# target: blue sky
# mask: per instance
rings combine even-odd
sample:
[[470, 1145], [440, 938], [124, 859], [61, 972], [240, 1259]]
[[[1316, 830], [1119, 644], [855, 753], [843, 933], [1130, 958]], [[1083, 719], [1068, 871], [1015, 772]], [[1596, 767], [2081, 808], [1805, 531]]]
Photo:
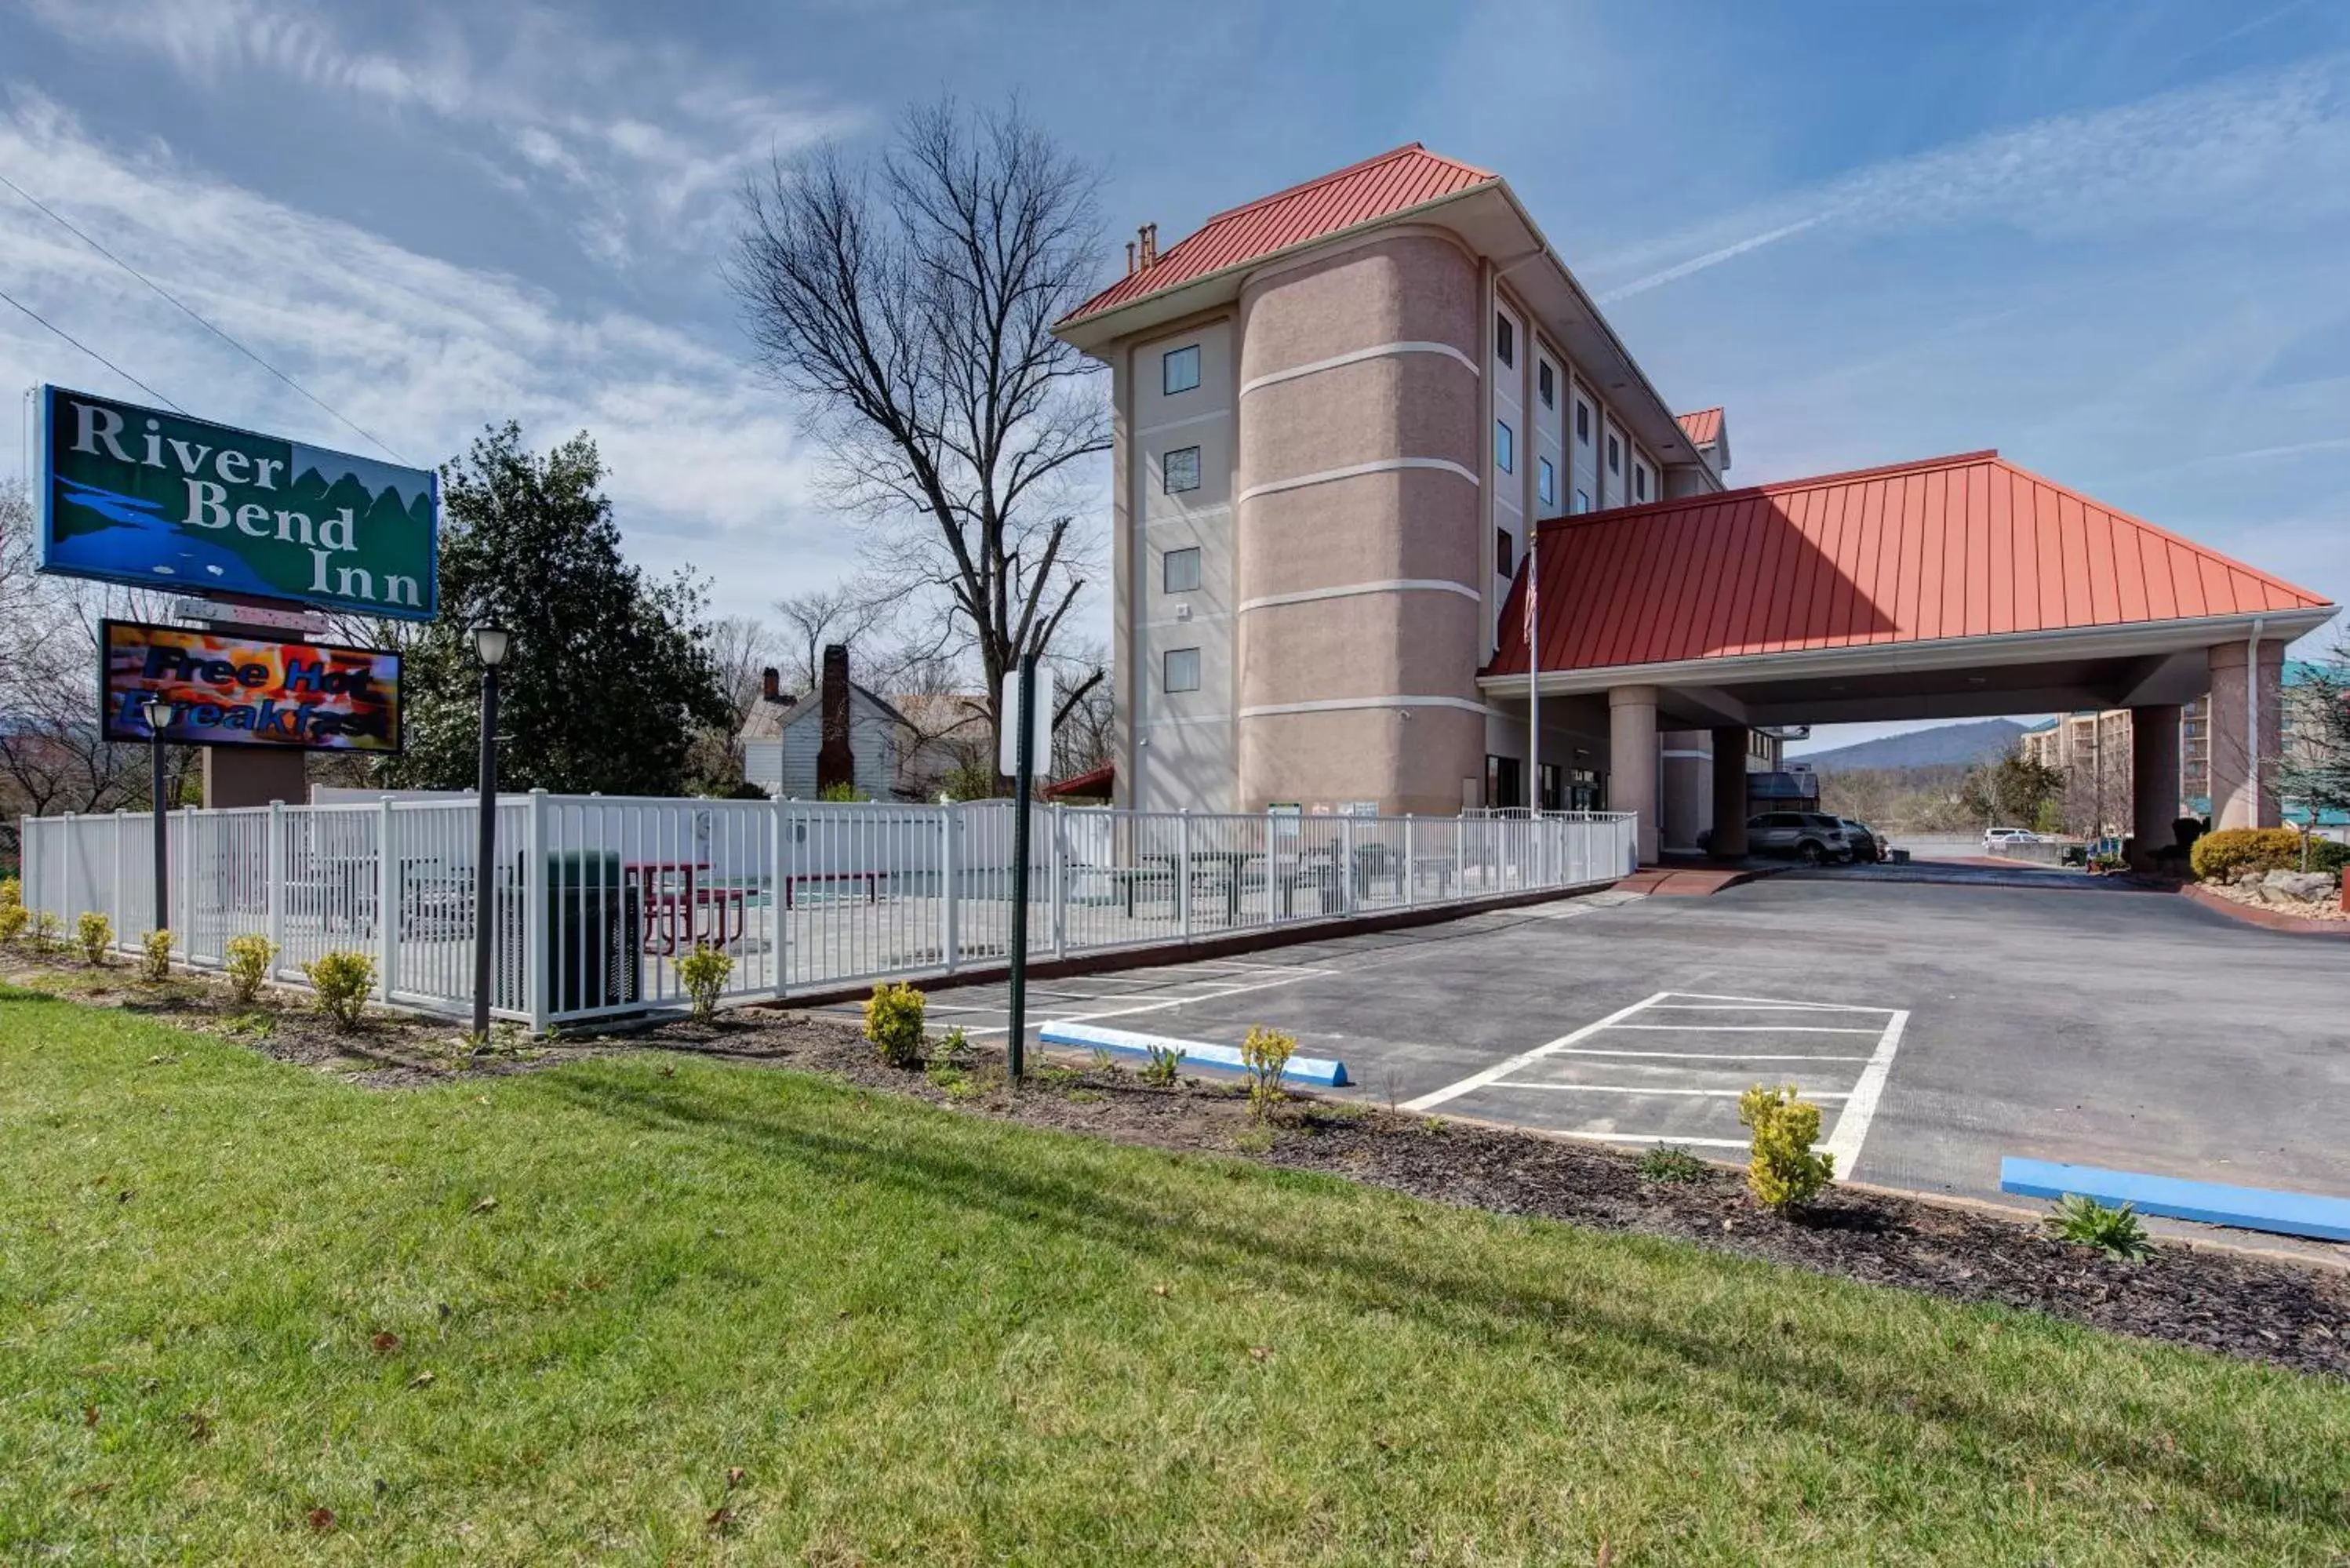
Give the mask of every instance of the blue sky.
[[[753, 375], [717, 270], [738, 179], [769, 153], [827, 136], [869, 144], [907, 99], [947, 88], [984, 102], [1017, 89], [1035, 117], [1106, 169], [1104, 269], [1139, 221], [1174, 239], [1209, 213], [1411, 139], [1504, 173], [1671, 400], [1729, 406], [1740, 482], [1984, 447], [2340, 599], [2350, 586], [2350, 7], [2334, 4], [1798, 5], [329, 5], [290, 0], [15, 0], [0, 16], [0, 169], [285, 368], [412, 461], [441, 461], [485, 420], [518, 416], [542, 442], [585, 425], [602, 441], [632, 551], [715, 573], [720, 608], [744, 612], [845, 570], [855, 541], [819, 504], [789, 408]], [[0, 286], [194, 411], [345, 449], [366, 445], [1, 190]], [[134, 389], [0, 306], [0, 379]]]

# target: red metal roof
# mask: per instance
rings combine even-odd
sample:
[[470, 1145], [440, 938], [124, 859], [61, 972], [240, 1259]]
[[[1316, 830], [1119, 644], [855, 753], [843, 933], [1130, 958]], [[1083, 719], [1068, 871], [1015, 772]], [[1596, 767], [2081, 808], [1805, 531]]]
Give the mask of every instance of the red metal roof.
[[[1981, 452], [1552, 520], [1541, 524], [1542, 668], [1565, 670], [2327, 607], [2326, 600]], [[1501, 618], [1506, 639], [1486, 673], [1523, 673], [1523, 572]]]
[[1721, 433], [1723, 407], [1716, 407], [1676, 416], [1677, 421], [1692, 446], [1702, 447], [1718, 441]]
[[1420, 143], [1412, 143], [1211, 217], [1201, 229], [1159, 254], [1156, 265], [1119, 279], [1065, 317], [1063, 327], [1211, 275], [1499, 180], [1497, 175], [1426, 151]]
[[1086, 798], [1110, 798], [1114, 781], [1114, 763], [1107, 763], [1095, 768], [1044, 785], [1042, 793], [1048, 799]]

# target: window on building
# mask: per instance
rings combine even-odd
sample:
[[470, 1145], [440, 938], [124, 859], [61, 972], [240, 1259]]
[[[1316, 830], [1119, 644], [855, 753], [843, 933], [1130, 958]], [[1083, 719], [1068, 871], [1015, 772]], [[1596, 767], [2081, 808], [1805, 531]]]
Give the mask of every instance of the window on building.
[[1496, 808], [1523, 806], [1523, 796], [1522, 763], [1520, 759], [1489, 754], [1487, 758], [1485, 805]]
[[1508, 423], [1497, 420], [1495, 426], [1495, 462], [1502, 472], [1514, 472], [1513, 432]]
[[1564, 808], [1563, 787], [1563, 771], [1559, 765], [1553, 763], [1542, 763], [1540, 769], [1540, 805], [1544, 811], [1556, 811]]
[[1574, 492], [1573, 504], [1571, 509], [1573, 513], [1578, 514], [1589, 512], [1592, 508], [1588, 491], [1579, 488]]
[[1636, 462], [1634, 466], [1634, 490], [1636, 501], [1646, 501], [1648, 497], [1649, 484], [1649, 472], [1645, 464]]
[[1196, 389], [1200, 385], [1201, 372], [1200, 347], [1194, 344], [1166, 352], [1162, 358], [1162, 394], [1172, 395]]
[[1548, 459], [1539, 459], [1538, 463], [1538, 495], [1540, 503], [1545, 506], [1555, 505], [1555, 477], [1554, 466]]
[[1505, 577], [1513, 576], [1515, 564], [1513, 537], [1507, 528], [1497, 527], [1495, 561], [1497, 574]]
[[1167, 692], [1197, 691], [1201, 687], [1201, 650], [1196, 648], [1167, 649], [1163, 663], [1163, 687]]
[[1164, 491], [1170, 494], [1199, 489], [1201, 482], [1201, 449], [1195, 446], [1169, 452], [1163, 460]]
[[1168, 593], [1182, 593], [1200, 589], [1201, 577], [1201, 552], [1197, 546], [1165, 551], [1162, 557], [1162, 589]]
[[1610, 473], [1621, 473], [1621, 452], [1617, 438], [1611, 433], [1607, 439], [1606, 447], [1607, 469]]
[[1547, 360], [1538, 360], [1537, 382], [1539, 398], [1544, 407], [1548, 409], [1555, 407], [1555, 379], [1554, 369]]
[[1500, 363], [1505, 366], [1514, 365], [1514, 324], [1505, 316], [1497, 314], [1496, 322], [1495, 354]]
[[1577, 441], [1587, 446], [1591, 439], [1590, 407], [1579, 399], [1575, 401], [1575, 433]]

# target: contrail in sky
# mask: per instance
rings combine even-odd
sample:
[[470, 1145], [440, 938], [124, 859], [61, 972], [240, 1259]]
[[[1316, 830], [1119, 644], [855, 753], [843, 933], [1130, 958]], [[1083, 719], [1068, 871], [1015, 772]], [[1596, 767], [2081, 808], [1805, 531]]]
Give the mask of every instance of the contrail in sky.
[[1631, 282], [1599, 296], [1598, 302], [1604, 305], [1670, 283], [1805, 230], [1824, 221], [1825, 213], [1805, 218], [1746, 238]]

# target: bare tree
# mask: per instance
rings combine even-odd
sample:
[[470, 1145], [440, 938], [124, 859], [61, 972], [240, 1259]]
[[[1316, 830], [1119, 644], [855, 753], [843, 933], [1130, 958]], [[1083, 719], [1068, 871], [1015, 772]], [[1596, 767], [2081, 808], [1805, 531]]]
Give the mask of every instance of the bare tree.
[[847, 645], [854, 650], [885, 621], [887, 606], [863, 597], [847, 585], [787, 596], [774, 602], [784, 628], [779, 646], [792, 656], [785, 678], [795, 693], [804, 696], [816, 691], [820, 681], [822, 648], [829, 644]]
[[867, 562], [901, 594], [938, 593], [945, 622], [968, 639], [993, 728], [1001, 677], [1024, 649], [1049, 649], [1083, 587], [1092, 543], [1074, 514], [1082, 461], [1108, 448], [1107, 410], [1086, 387], [1087, 362], [1051, 333], [1052, 324], [1086, 299], [1097, 260], [1097, 173], [1065, 154], [1014, 105], [969, 117], [951, 99], [910, 111], [879, 166], [858, 165], [830, 143], [774, 164], [743, 189], [742, 225], [728, 272], [763, 368], [799, 399], [807, 430], [827, 450], [833, 498], [867, 524]]
[[764, 670], [773, 666], [782, 647], [770, 626], [752, 617], [724, 617], [712, 621], [704, 629], [703, 640], [705, 650], [724, 688], [730, 711], [729, 732], [739, 732], [763, 691]]

